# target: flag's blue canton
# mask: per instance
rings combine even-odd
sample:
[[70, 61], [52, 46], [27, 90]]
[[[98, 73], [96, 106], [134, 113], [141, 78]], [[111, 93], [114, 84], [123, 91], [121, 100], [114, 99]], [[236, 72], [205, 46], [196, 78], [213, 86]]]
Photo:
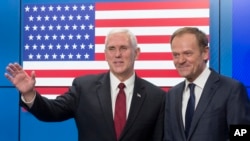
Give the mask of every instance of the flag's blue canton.
[[95, 48], [95, 6], [92, 2], [87, 4], [61, 4], [45, 5], [47, 4], [39, 5], [25, 5], [23, 11], [23, 32], [22, 36], [23, 40], [22, 46], [23, 50], [23, 61], [64, 61], [90, 60], [94, 60]]

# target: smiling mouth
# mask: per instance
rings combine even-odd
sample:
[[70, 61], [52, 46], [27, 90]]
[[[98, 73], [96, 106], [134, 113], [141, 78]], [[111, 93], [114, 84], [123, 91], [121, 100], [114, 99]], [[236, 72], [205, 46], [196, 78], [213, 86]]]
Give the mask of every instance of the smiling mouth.
[[114, 63], [123, 63], [123, 61], [114, 61]]
[[177, 67], [182, 69], [183, 68], [188, 68], [188, 66], [179, 66]]
[[114, 64], [116, 65], [120, 65], [124, 63], [125, 62], [119, 61], [115, 61]]
[[178, 69], [182, 71], [188, 70], [189, 68], [189, 66], [180, 66], [176, 69]]

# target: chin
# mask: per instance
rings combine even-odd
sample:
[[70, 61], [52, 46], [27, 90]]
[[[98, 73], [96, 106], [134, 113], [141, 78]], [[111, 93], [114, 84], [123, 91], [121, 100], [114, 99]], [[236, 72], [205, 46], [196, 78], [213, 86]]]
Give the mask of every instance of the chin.
[[124, 73], [124, 70], [118, 69], [117, 69], [113, 71], [117, 74], [121, 74]]
[[179, 72], [180, 76], [187, 78], [189, 77], [189, 74], [184, 72]]

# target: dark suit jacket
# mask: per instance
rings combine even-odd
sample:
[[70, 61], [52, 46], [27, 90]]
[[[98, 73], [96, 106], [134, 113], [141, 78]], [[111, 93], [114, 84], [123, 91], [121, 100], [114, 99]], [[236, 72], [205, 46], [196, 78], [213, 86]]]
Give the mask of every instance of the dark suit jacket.
[[200, 100], [195, 111], [191, 125], [189, 135], [187, 140], [185, 137], [185, 135], [181, 108], [182, 110], [182, 99], [183, 91], [185, 86], [185, 82], [183, 82], [170, 89], [167, 95], [166, 99], [164, 131], [164, 141], [225, 141], [229, 139], [229, 128], [231, 124], [250, 124], [250, 110], [249, 101], [245, 87], [239, 82], [230, 78], [220, 75], [212, 70], [203, 90]]
[[[28, 110], [40, 120], [45, 121], [62, 121], [70, 118], [74, 118], [78, 129], [78, 135], [79, 141], [116, 141], [111, 102], [110, 81], [109, 73], [105, 73], [106, 74], [84, 76], [74, 79], [72, 86], [67, 93], [56, 98], [56, 100], [49, 100], [37, 94], [33, 106]], [[163, 137], [164, 115], [165, 98], [166, 92], [148, 82], [136, 76], [133, 95], [129, 113], [125, 127], [119, 141], [162, 141]], [[21, 103], [23, 107], [26, 104]]]

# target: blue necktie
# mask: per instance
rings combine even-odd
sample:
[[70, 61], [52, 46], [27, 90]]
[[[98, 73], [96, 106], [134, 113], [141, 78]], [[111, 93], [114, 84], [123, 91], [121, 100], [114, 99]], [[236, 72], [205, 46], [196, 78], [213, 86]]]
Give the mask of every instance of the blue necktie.
[[195, 84], [191, 83], [188, 86], [190, 90], [190, 96], [187, 106], [185, 120], [185, 134], [187, 139], [189, 132], [189, 130], [191, 125], [192, 119], [194, 113], [195, 107], [195, 97], [194, 90]]

